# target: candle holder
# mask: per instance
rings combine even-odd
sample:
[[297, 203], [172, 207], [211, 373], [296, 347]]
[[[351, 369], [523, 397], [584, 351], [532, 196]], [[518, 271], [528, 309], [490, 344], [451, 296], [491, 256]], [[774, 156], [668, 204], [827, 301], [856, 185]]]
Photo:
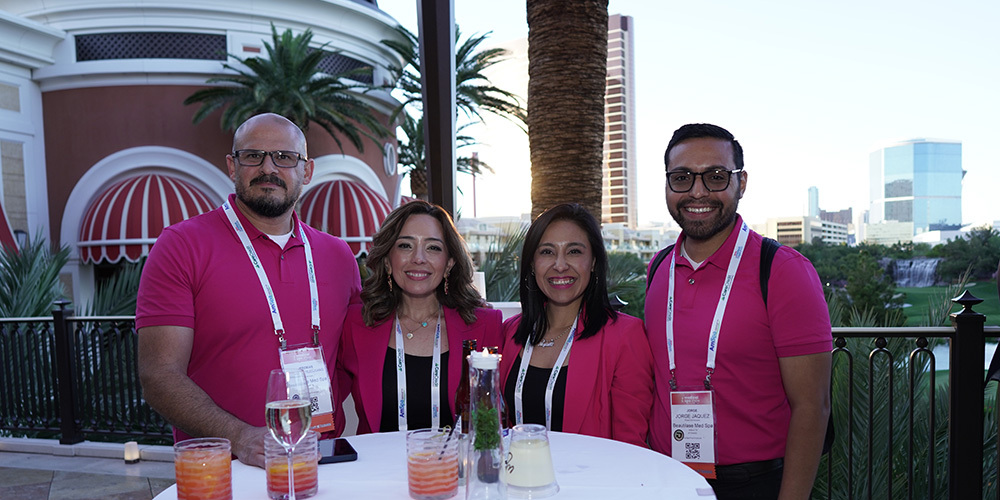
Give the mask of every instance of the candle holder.
[[134, 464], [140, 462], [140, 454], [138, 446], [136, 441], [129, 441], [124, 444], [124, 460], [126, 464]]
[[506, 488], [501, 479], [501, 473], [503, 453], [503, 442], [501, 432], [499, 366], [501, 355], [491, 353], [485, 348], [480, 352], [473, 352], [470, 356], [470, 414], [472, 419], [470, 456], [467, 477], [467, 499], [485, 500], [506, 499]]

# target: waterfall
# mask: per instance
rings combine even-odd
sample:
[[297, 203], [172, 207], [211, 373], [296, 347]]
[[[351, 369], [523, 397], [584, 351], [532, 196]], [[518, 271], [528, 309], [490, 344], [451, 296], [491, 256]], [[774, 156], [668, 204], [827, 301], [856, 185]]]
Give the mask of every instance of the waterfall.
[[890, 267], [892, 276], [895, 282], [897, 287], [921, 287], [932, 286], [936, 283], [935, 275], [935, 271], [938, 264], [941, 260], [940, 258], [917, 258], [913, 259], [895, 259]]

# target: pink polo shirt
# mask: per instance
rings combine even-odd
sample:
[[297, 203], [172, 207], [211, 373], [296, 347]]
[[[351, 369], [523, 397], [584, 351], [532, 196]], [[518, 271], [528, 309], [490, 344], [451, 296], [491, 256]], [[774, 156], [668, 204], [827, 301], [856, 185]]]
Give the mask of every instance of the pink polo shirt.
[[[762, 237], [750, 230], [745, 252], [738, 269], [723, 320], [712, 383], [715, 389], [717, 463], [723, 465], [773, 459], [784, 456], [790, 413], [788, 401], [783, 387], [777, 358], [828, 352], [832, 349], [831, 325], [821, 283], [811, 263], [790, 247], [780, 246], [771, 266], [766, 309], [760, 291], [759, 268]], [[675, 245], [676, 272], [674, 329], [676, 373], [679, 389], [702, 389], [706, 373], [708, 336], [742, 218], [738, 217], [735, 228], [722, 246], [695, 271], [679, 251], [684, 234]], [[656, 393], [650, 427], [650, 442], [653, 449], [669, 455], [671, 451], [669, 392], [670, 371], [666, 346], [666, 301], [670, 276], [668, 258], [657, 268], [645, 302], [645, 317], [647, 334], [655, 362]]]
[[[269, 371], [280, 367], [278, 341], [262, 287], [246, 253], [224, 212], [220, 208], [166, 228], [155, 243], [144, 267], [137, 299], [136, 327], [161, 326], [181, 326], [195, 329], [188, 374], [219, 406], [251, 425], [263, 427], [266, 386]], [[350, 303], [359, 301], [360, 277], [355, 259], [347, 244], [340, 239], [306, 226], [293, 215], [293, 224], [304, 227], [312, 247], [318, 286], [321, 325], [320, 340], [328, 368], [333, 371], [344, 319]], [[283, 249], [253, 226], [237, 209], [237, 214], [263, 265], [276, 297], [287, 340], [289, 346], [311, 342], [311, 312], [304, 246], [297, 229]], [[342, 430], [343, 417], [338, 414], [337, 433]], [[175, 429], [175, 438], [179, 440], [189, 437]], [[234, 205], [235, 195], [230, 195], [230, 203]]]

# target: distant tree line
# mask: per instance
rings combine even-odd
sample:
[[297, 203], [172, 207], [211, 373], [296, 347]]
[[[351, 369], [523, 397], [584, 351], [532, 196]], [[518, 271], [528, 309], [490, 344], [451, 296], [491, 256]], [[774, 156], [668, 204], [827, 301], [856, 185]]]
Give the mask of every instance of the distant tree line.
[[989, 226], [971, 230], [967, 238], [956, 238], [935, 247], [925, 243], [898, 243], [890, 246], [863, 244], [854, 247], [826, 244], [816, 237], [811, 244], [800, 244], [794, 248], [810, 259], [824, 285], [833, 323], [845, 326], [901, 326], [905, 321], [901, 312], [901, 300], [896, 291], [896, 285], [886, 269], [892, 259], [941, 258], [935, 270], [936, 282], [952, 285], [977, 280], [990, 280], [995, 277], [1000, 256], [1000, 233]]
[[[934, 247], [925, 243], [901, 243], [889, 246], [866, 244], [854, 246], [825, 244], [818, 237], [811, 243], [793, 247], [812, 261], [823, 284], [834, 326], [901, 326], [906, 322], [902, 310], [902, 302], [893, 279], [886, 270], [889, 259], [941, 258], [936, 270], [936, 280], [959, 289], [966, 281], [994, 279], [1000, 257], [1000, 233], [990, 227], [971, 230], [967, 238], [958, 238]], [[612, 302], [620, 305], [622, 311], [642, 318], [645, 295], [645, 263], [633, 254], [609, 252], [609, 270], [607, 278]], [[507, 246], [492, 249], [492, 257], [484, 265], [491, 300], [517, 300], [517, 256], [520, 252], [520, 240], [513, 238]], [[944, 293], [941, 308], [928, 323], [937, 325], [946, 319], [951, 303], [948, 299], [956, 294]]]
[[1000, 233], [991, 227], [985, 226], [970, 231], [968, 238], [956, 238], [945, 244], [934, 247], [928, 256], [933, 257], [940, 257], [944, 260], [937, 266], [937, 274], [940, 279], [947, 282], [953, 282], [968, 270], [972, 280], [986, 280], [994, 278], [1000, 258]]
[[812, 262], [825, 285], [844, 286], [848, 283], [850, 275], [859, 267], [864, 267], [869, 259], [880, 262], [886, 259], [942, 258], [936, 269], [936, 278], [939, 282], [954, 283], [962, 279], [967, 272], [970, 280], [985, 280], [994, 279], [1000, 257], [1000, 233], [991, 227], [986, 226], [969, 231], [968, 238], [955, 238], [945, 243], [933, 247], [925, 243], [898, 243], [890, 246], [863, 244], [854, 247], [826, 244], [816, 237], [811, 244], [801, 244], [794, 247]]

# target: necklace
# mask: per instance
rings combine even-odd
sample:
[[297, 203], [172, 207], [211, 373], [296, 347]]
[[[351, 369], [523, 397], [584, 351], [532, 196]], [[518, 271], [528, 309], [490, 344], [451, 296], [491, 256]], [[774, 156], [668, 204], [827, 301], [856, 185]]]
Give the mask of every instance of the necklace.
[[420, 325], [419, 327], [415, 327], [410, 331], [408, 331], [405, 335], [407, 339], [413, 339], [415, 331], [421, 328], [425, 328], [428, 326], [430, 319], [437, 315], [437, 312], [431, 317], [424, 321], [419, 321], [402, 314], [401, 313], [400, 317], [414, 322]]
[[536, 345], [540, 347], [552, 347], [555, 343], [557, 341], [563, 337], [572, 327], [572, 325], [565, 328], [560, 335], [554, 338], [548, 339], [544, 339]]

